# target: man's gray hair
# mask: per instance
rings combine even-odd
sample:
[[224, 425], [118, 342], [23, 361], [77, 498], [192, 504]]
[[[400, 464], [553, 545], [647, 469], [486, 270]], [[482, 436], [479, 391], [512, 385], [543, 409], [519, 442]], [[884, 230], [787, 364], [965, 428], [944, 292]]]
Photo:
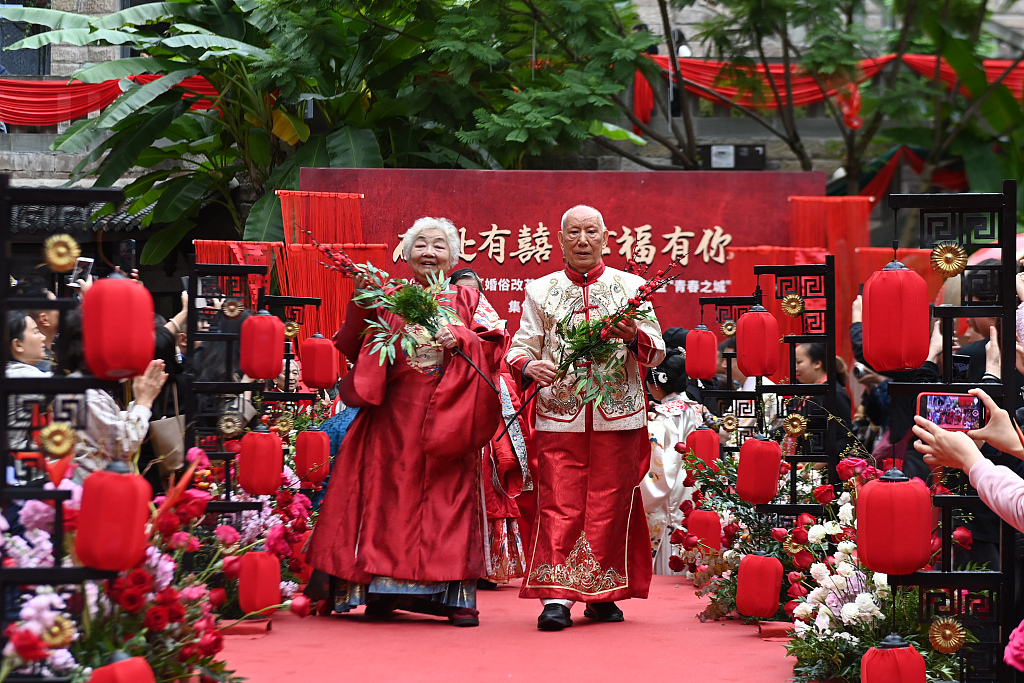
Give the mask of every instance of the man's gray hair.
[[450, 257], [445, 269], [451, 269], [458, 263], [461, 247], [461, 241], [458, 231], [452, 222], [445, 218], [423, 217], [416, 220], [403, 237], [402, 248], [403, 255], [408, 262], [414, 242], [419, 235], [427, 230], [436, 229], [442, 231], [448, 246]]
[[561, 231], [565, 230], [567, 221], [570, 215], [579, 210], [586, 210], [592, 212], [597, 215], [602, 230], [607, 230], [602, 214], [596, 209], [587, 205], [580, 204], [568, 209], [563, 215], [561, 222]]

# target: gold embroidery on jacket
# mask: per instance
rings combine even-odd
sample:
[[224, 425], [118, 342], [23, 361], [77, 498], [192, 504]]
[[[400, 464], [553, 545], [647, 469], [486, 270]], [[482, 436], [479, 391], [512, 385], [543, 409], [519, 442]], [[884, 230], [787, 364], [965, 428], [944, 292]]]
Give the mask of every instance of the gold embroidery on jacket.
[[553, 584], [566, 588], [582, 592], [591, 593], [615, 589], [626, 585], [626, 581], [613, 567], [604, 571], [594, 556], [584, 531], [563, 564], [553, 566], [547, 563], [539, 565], [534, 571], [530, 578], [540, 583]]
[[564, 416], [572, 416], [577, 414], [582, 407], [582, 401], [571, 385], [561, 378], [546, 390], [541, 392], [538, 399], [543, 413]]

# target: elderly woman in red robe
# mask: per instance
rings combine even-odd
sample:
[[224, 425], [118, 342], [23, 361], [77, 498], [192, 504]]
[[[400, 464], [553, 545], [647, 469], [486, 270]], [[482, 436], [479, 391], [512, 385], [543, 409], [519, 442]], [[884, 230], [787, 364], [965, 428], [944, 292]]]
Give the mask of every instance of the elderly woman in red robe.
[[[493, 387], [504, 343], [497, 314], [478, 290], [451, 284], [443, 296], [457, 316], [446, 318], [435, 334], [378, 309], [367, 310], [350, 303], [343, 326], [334, 338], [337, 348], [356, 365], [342, 382], [341, 395], [346, 405], [362, 407], [341, 445], [308, 552], [308, 561], [317, 570], [306, 592], [320, 603], [319, 613], [344, 612], [365, 604], [367, 616], [380, 618], [402, 610], [447, 617], [454, 626], [475, 626], [479, 624], [476, 606], [476, 579], [486, 576], [479, 451], [494, 433], [500, 404]], [[423, 217], [415, 222], [403, 238], [403, 251], [417, 283], [427, 286], [430, 275], [452, 269], [458, 258], [461, 240], [450, 220]], [[386, 321], [394, 330], [403, 327], [418, 340], [412, 353], [399, 348], [394, 363], [381, 365], [380, 354], [371, 354], [366, 328], [374, 319]], [[357, 278], [356, 289], [366, 286]]]

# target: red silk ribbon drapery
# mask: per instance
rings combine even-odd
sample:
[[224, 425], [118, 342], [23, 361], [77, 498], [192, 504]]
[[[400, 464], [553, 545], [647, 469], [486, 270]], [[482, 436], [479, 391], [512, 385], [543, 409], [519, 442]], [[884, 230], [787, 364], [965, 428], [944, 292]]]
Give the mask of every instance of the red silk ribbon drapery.
[[[10, 125], [47, 126], [83, 117], [95, 111], [102, 110], [123, 93], [117, 79], [95, 84], [86, 84], [77, 82], [25, 80], [5, 78], [0, 80], [0, 120]], [[218, 92], [202, 77], [195, 76], [184, 80], [176, 87], [185, 90], [183, 97], [201, 95], [205, 97], [192, 106], [196, 109], [209, 109]], [[131, 78], [140, 83], [147, 83], [162, 77], [155, 75], [139, 75]]]
[[[782, 64], [770, 64], [768, 77], [763, 66], [756, 66], [752, 74], [761, 77], [764, 87], [762, 97], [755, 99], [749, 91], [737, 98], [738, 88], [717, 83], [728, 63], [692, 58], [678, 58], [679, 69], [683, 78], [698, 84], [742, 105], [774, 109], [778, 106], [769, 86], [769, 78], [778, 87], [783, 103], [788, 101], [784, 80], [785, 68]], [[813, 78], [797, 67], [791, 67], [793, 106], [805, 106], [823, 102], [826, 97]], [[645, 123], [649, 123], [653, 104], [649, 83], [638, 72], [634, 89], [634, 113]], [[932, 55], [903, 55], [903, 63], [922, 76], [935, 77], [936, 57]], [[873, 78], [886, 65], [895, 59], [895, 54], [861, 60], [857, 83]], [[1003, 81], [1017, 99], [1021, 99], [1024, 88], [1024, 62], [1013, 68]], [[989, 82], [993, 81], [1014, 64], [1012, 60], [990, 59], [983, 62]], [[952, 68], [942, 59], [938, 76], [949, 87], [958, 80]], [[687, 91], [709, 101], [720, 103], [722, 99], [700, 89], [687, 85]], [[651, 59], [667, 72], [670, 67], [668, 56], [652, 55]], [[838, 88], [827, 91], [827, 97], [835, 97]]]
[[[884, 196], [888, 189], [895, 171], [903, 161], [907, 162], [916, 173], [920, 174], [923, 168], [925, 160], [908, 147], [904, 146], [896, 151], [878, 172], [859, 192], [859, 196], [876, 198]], [[937, 168], [932, 177], [932, 182], [955, 192], [962, 192], [969, 190], [969, 184], [965, 171], [942, 168]]]

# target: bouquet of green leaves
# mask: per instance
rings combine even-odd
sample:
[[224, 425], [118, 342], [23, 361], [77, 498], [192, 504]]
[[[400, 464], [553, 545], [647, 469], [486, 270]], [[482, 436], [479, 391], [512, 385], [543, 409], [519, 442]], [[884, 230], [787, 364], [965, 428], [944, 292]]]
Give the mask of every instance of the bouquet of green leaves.
[[[313, 245], [331, 260], [323, 266], [354, 278], [361, 275], [367, 278], [367, 286], [354, 292], [353, 301], [362, 308], [369, 309], [378, 307], [403, 319], [407, 325], [419, 325], [433, 336], [439, 328], [458, 317], [443, 295], [447, 290], [447, 281], [444, 273], [428, 274], [428, 285], [424, 287], [415, 282], [399, 279], [389, 281], [388, 273], [368, 263], [358, 265], [343, 251], [336, 251], [312, 238]], [[379, 361], [382, 366], [386, 360], [394, 364], [396, 358], [396, 347], [400, 346], [408, 355], [414, 355], [417, 340], [404, 326], [396, 330], [383, 320], [373, 320], [368, 323], [366, 334], [370, 335], [370, 352], [380, 356]]]

